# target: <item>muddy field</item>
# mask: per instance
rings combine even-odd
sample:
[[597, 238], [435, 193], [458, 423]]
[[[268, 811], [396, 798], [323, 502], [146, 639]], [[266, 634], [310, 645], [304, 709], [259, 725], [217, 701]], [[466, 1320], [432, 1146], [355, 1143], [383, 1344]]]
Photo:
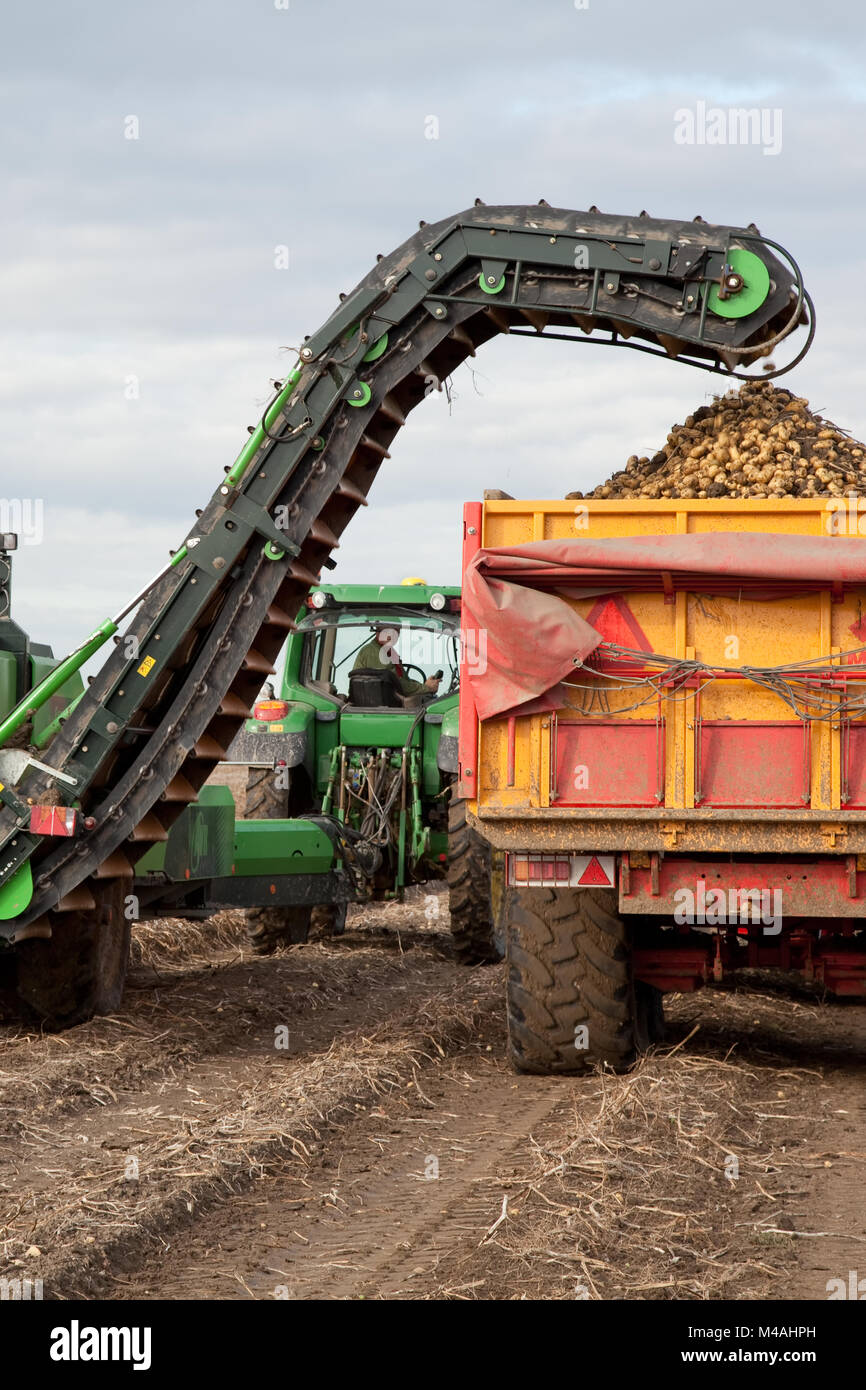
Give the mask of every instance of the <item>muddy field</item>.
[[166, 923], [142, 930], [123, 1012], [59, 1036], [39, 1037], [8, 1020], [0, 1026], [0, 1278], [43, 1280], [45, 1298], [250, 1299], [827, 1299], [829, 1280], [866, 1276], [866, 1211], [860, 1197], [866, 1164], [866, 1112], [863, 1097], [866, 1007], [825, 1003], [802, 989], [753, 980], [733, 989], [667, 999], [668, 1040], [630, 1075], [551, 1080], [516, 1076], [505, 1062], [502, 967], [461, 970], [451, 962], [444, 896], [430, 900], [355, 912], [345, 937], [260, 960], [248, 955], [239, 913], [200, 926]]

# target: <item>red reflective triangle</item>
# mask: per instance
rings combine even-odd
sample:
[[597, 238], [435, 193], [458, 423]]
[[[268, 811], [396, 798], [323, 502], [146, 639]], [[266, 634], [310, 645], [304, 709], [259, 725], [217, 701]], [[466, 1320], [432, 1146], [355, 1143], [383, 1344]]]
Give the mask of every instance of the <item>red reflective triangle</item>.
[[651, 645], [626, 601], [619, 595], [610, 595], [599, 598], [588, 614], [586, 620], [601, 636], [605, 641], [633, 649], [652, 651]]
[[611, 886], [611, 881], [596, 856], [592, 856], [585, 870], [578, 880], [578, 885], [591, 886]]
[[[848, 629], [856, 639], [859, 647], [866, 646], [866, 618], [861, 618]], [[841, 664], [854, 665], [866, 664], [866, 652], [860, 651], [852, 653], [845, 653]]]

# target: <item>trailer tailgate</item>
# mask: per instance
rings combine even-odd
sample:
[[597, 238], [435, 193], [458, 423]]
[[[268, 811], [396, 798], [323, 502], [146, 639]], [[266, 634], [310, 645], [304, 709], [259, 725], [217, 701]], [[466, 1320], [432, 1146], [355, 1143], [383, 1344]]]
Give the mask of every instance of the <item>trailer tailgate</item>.
[[461, 691], [461, 785], [492, 842], [505, 848], [540, 841], [553, 847], [659, 849], [866, 853], [866, 522], [848, 499], [650, 500], [468, 503], [464, 553], [464, 661]]

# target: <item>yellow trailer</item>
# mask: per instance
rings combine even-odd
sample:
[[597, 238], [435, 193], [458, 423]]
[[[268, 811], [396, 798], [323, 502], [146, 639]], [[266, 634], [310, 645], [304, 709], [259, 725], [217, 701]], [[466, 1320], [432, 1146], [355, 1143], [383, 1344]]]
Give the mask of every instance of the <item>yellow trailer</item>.
[[866, 993], [866, 954], [861, 927], [866, 889], [866, 513], [855, 498], [780, 499], [519, 501], [468, 503], [465, 514], [460, 755], [460, 786], [474, 823], [493, 848], [507, 853], [509, 1000], [512, 1052], [517, 1065], [532, 1070], [575, 1070], [592, 1060], [625, 1063], [658, 1032], [661, 991], [700, 987], [743, 965], [795, 968], [838, 995]]

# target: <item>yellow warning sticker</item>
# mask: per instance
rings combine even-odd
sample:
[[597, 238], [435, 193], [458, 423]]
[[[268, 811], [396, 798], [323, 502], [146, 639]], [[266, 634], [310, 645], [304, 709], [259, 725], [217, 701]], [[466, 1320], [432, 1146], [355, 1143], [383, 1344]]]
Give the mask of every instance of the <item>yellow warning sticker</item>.
[[146, 656], [140, 665], [137, 669], [140, 676], [146, 677], [155, 664], [155, 658], [151, 656]]
[[273, 733], [280, 733], [284, 732], [284, 726], [281, 724], [270, 724], [270, 731]]

